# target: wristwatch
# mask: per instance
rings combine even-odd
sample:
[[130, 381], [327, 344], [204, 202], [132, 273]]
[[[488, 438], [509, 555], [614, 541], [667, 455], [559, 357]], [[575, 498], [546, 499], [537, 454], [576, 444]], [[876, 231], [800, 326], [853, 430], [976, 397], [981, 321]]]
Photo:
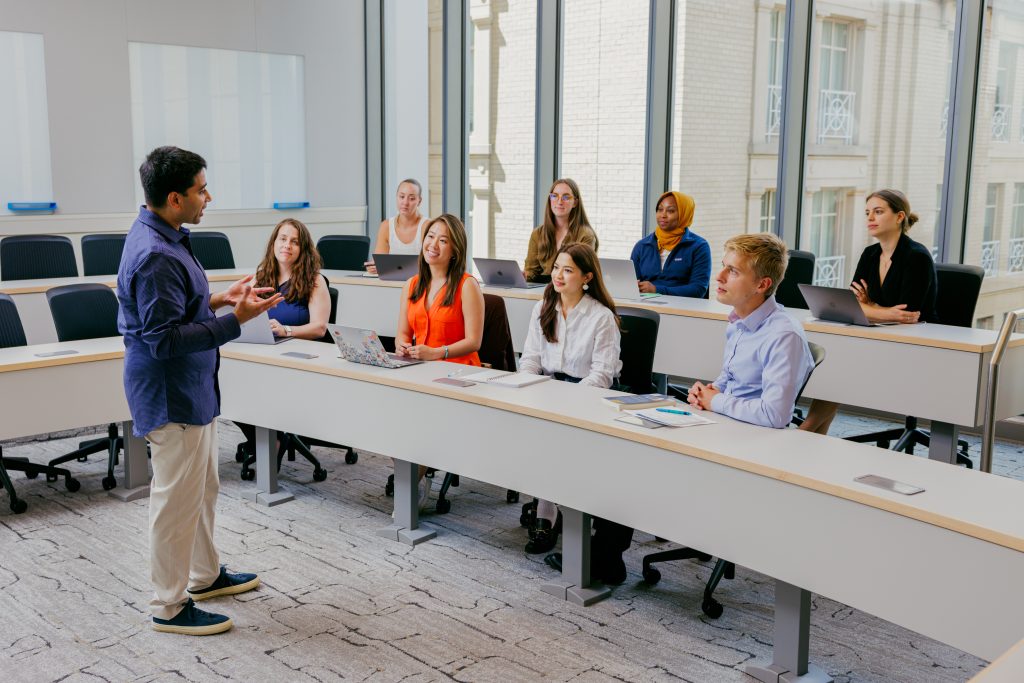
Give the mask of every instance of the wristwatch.
[[448, 358], [449, 352], [449, 348], [446, 344], [443, 348], [443, 358], [441, 359], [445, 360]]
[[284, 328], [287, 337], [291, 337], [293, 333], [292, 328], [291, 326], [285, 324]]

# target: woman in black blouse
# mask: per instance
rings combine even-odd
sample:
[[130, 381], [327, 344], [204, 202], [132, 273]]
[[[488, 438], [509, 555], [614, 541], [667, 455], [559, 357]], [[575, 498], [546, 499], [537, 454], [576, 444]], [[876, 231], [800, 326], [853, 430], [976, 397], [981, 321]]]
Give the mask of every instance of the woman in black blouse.
[[[865, 213], [868, 233], [879, 241], [865, 248], [859, 260], [851, 286], [867, 318], [874, 322], [896, 322], [900, 323], [937, 322], [935, 309], [937, 278], [933, 260], [928, 249], [908, 236], [907, 231], [918, 219], [904, 194], [898, 190], [882, 189], [867, 196]], [[826, 434], [839, 406], [834, 402], [814, 400], [801, 429]]]

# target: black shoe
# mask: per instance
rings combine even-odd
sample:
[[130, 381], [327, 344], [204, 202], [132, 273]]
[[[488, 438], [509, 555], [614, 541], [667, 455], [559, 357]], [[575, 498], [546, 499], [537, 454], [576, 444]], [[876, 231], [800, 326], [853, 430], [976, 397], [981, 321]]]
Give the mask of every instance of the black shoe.
[[189, 598], [180, 612], [173, 619], [166, 620], [152, 617], [153, 629], [157, 631], [200, 636], [220, 633], [231, 629], [233, 624], [230, 618], [223, 615], [203, 611], [195, 607], [193, 600]]
[[556, 521], [554, 526], [548, 519], [538, 519], [535, 525], [530, 531], [530, 540], [525, 547], [526, 554], [538, 554], [550, 552], [555, 546], [561, 530], [561, 525]]
[[256, 574], [244, 573], [228, 573], [225, 567], [221, 566], [220, 573], [212, 585], [202, 589], [188, 590], [189, 595], [196, 601], [227, 595], [239, 594], [254, 589], [259, 586], [260, 581]]
[[620, 585], [625, 582], [627, 575], [625, 564], [622, 558], [621, 554], [610, 556], [606, 554], [598, 560], [598, 556], [592, 556], [591, 567], [591, 576], [592, 580], [597, 580], [607, 585]]
[[562, 572], [562, 553], [551, 553], [544, 558], [544, 563], [559, 572]]

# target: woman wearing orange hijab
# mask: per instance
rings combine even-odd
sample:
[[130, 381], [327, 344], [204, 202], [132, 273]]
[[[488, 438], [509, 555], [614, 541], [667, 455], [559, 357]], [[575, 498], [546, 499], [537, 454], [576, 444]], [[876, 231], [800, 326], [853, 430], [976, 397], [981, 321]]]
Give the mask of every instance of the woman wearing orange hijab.
[[638, 278], [638, 284], [641, 292], [700, 298], [706, 298], [711, 274], [711, 253], [707, 241], [689, 229], [694, 217], [695, 205], [693, 198], [680, 192], [668, 191], [661, 195], [656, 204], [657, 228], [653, 233], [642, 239], [634, 246], [631, 256]]

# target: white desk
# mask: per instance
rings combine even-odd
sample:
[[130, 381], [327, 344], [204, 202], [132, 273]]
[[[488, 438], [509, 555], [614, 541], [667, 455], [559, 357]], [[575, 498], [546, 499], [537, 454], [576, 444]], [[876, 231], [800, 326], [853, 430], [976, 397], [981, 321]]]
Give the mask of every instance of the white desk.
[[[287, 349], [234, 344], [224, 347], [221, 374], [224, 416], [392, 455], [401, 461], [396, 472], [396, 520], [417, 532], [412, 481], [415, 462], [531, 494], [698, 548], [777, 578], [775, 663], [793, 672], [806, 664], [810, 591], [819, 593], [987, 659], [998, 656], [1024, 635], [1024, 594], [1018, 580], [1024, 573], [1024, 517], [1010, 513], [1024, 501], [1024, 483], [795, 430], [768, 430], [716, 417], [718, 424], [679, 430], [646, 430], [612, 421], [613, 412], [596, 400], [607, 391], [549, 381], [516, 391], [492, 386], [453, 388], [431, 382], [455, 366], [434, 362], [394, 371], [344, 363], [322, 343], [295, 341]], [[926, 492], [909, 498], [856, 484], [853, 477], [872, 472], [925, 487]], [[586, 551], [580, 539], [566, 538], [566, 578], [577, 582], [565, 597], [587, 598], [590, 578], [569, 563]], [[290, 394], [312, 399], [274, 404], [251, 400], [255, 387], [287, 386]], [[263, 429], [263, 470], [271, 473], [269, 433]], [[313, 361], [282, 357], [286, 350], [320, 354]], [[959, 588], [963, 576], [977, 576], [981, 567], [984, 576], [968, 587]], [[400, 430], [387, 414], [401, 413]]]
[[[983, 422], [988, 363], [998, 333], [991, 331], [929, 324], [868, 328], [836, 325], [809, 320], [808, 311], [794, 310], [791, 314], [803, 321], [809, 340], [824, 346], [828, 355], [807, 386], [803, 395], [932, 420], [931, 458], [954, 463], [958, 426], [975, 427]], [[618, 305], [644, 308], [661, 313], [654, 370], [665, 374], [710, 380], [716, 377], [721, 367], [729, 308], [714, 301], [677, 297], [660, 297], [661, 304], [619, 301]], [[396, 334], [401, 283], [381, 281], [342, 271], [325, 271], [334, 286], [340, 289], [338, 320], [344, 324], [374, 329], [385, 336]], [[996, 419], [1004, 419], [1024, 412], [1024, 335], [1012, 340], [1003, 362]], [[484, 287], [484, 291], [504, 297], [516, 350], [521, 350], [533, 306], [540, 297], [540, 290], [517, 290]]]
[[976, 676], [971, 679], [971, 683], [1019, 683], [1024, 680], [1024, 640], [1022, 640], [992, 663]]
[[[1, 440], [46, 433], [105, 423], [120, 422], [125, 445], [122, 474], [118, 487], [110, 491], [110, 495], [123, 500], [132, 500], [148, 495], [149, 476], [145, 440], [131, 436], [132, 422], [125, 397], [122, 378], [124, 347], [120, 337], [0, 349], [0, 435]], [[40, 357], [38, 353], [75, 350], [75, 354]], [[74, 463], [68, 463], [67, 467], [74, 473]]]

